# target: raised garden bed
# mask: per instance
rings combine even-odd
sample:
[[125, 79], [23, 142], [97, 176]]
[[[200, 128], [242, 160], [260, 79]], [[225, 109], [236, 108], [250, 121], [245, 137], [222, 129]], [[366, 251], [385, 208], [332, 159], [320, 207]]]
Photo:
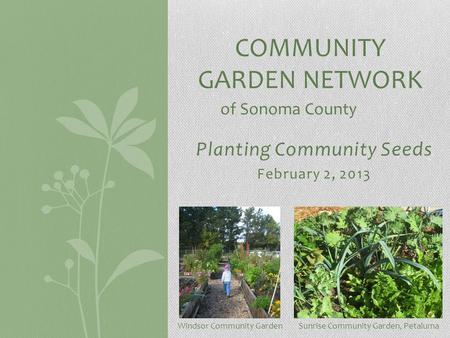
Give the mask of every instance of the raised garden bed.
[[[279, 258], [266, 251], [260, 255], [255, 253], [248, 256], [243, 251], [236, 251], [234, 255], [230, 258], [231, 265], [235, 276], [242, 281], [241, 283], [244, 297], [252, 313], [255, 318], [279, 318], [280, 314], [280, 297], [279, 266], [280, 262]], [[259, 308], [263, 311], [258, 311]]]
[[[180, 315], [180, 318], [195, 318], [200, 307], [202, 299], [206, 292], [208, 286], [208, 282], [207, 280], [202, 284], [201, 283], [200, 287], [195, 287], [195, 295], [194, 295], [192, 300], [187, 303]], [[180, 280], [180, 285], [181, 283], [181, 278]], [[187, 278], [182, 277], [185, 279]]]
[[252, 307], [252, 305], [256, 299], [256, 296], [250, 288], [247, 283], [244, 279], [241, 279], [241, 287], [243, 294], [251, 313], [253, 318], [269, 318], [269, 316], [265, 310], [260, 308], [256, 308]]

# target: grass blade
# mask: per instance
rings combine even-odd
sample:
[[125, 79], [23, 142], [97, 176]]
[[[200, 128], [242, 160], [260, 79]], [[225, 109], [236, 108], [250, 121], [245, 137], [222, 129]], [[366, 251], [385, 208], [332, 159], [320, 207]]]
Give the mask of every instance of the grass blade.
[[[400, 258], [395, 258], [396, 262], [398, 262], [410, 265], [425, 272], [431, 279], [435, 285], [440, 291], [441, 287], [441, 286], [438, 280], [434, 275], [428, 268], [423, 265], [408, 259]], [[370, 266], [366, 272], [366, 274], [367, 274], [372, 270], [381, 265], [389, 261], [388, 259], [383, 259], [378, 261], [371, 266]]]
[[426, 267], [423, 265], [413, 261], [409, 260], [410, 259], [398, 258], [397, 261], [410, 265], [425, 272], [432, 280], [435, 285], [438, 289], [441, 289], [441, 286], [439, 282], [432, 272]]
[[412, 280], [407, 277], [403, 275], [392, 271], [386, 270], [382, 270], [380, 271], [395, 278], [397, 278], [403, 281], [408, 285], [411, 286], [412, 284]]
[[336, 268], [336, 285], [338, 298], [340, 299], [341, 294], [340, 283], [341, 276], [346, 264], [346, 257], [349, 252], [350, 248], [350, 246], [355, 239], [360, 235], [372, 231], [369, 229], [363, 229], [358, 231], [354, 234], [348, 239], [344, 248], [341, 252], [341, 254], [340, 259]]
[[388, 259], [392, 266], [395, 272], [397, 270], [396, 267], [396, 263], [394, 258], [390, 249], [387, 245], [383, 240], [381, 240], [378, 242], [382, 248], [383, 251], [385, 255]]

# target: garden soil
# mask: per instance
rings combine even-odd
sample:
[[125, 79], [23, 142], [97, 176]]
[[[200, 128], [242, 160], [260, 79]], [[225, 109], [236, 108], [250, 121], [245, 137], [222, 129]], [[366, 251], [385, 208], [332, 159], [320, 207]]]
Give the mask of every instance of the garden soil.
[[197, 315], [197, 318], [251, 318], [251, 314], [243, 295], [238, 280], [234, 279], [232, 281], [232, 293], [230, 298], [226, 297], [223, 288], [223, 284], [220, 279], [210, 279], [207, 294]]
[[319, 213], [324, 212], [333, 213], [341, 210], [345, 208], [342, 207], [322, 206], [324, 207], [296, 207], [295, 210], [295, 222], [299, 222], [304, 219], [311, 216], [317, 216]]

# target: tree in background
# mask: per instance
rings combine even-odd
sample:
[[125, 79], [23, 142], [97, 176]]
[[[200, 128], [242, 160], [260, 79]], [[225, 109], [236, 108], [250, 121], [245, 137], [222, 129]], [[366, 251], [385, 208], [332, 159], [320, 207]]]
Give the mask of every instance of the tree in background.
[[208, 249], [215, 244], [220, 243], [225, 251], [230, 251], [234, 250], [238, 240], [243, 240], [247, 248], [256, 249], [275, 250], [279, 250], [279, 235], [280, 237], [279, 225], [271, 215], [264, 214], [262, 209], [258, 208], [250, 207], [243, 210], [237, 207], [181, 207], [179, 211], [180, 233], [180, 249], [185, 250]]
[[246, 209], [245, 209], [243, 213], [242, 222], [243, 226], [242, 227], [242, 232], [243, 232], [242, 236], [244, 240], [245, 246], [246, 251], [248, 256], [250, 248], [251, 233], [252, 233], [254, 217], [255, 209], [254, 207], [250, 207]]
[[225, 251], [231, 251], [235, 249], [235, 244], [240, 236], [241, 230], [239, 227], [239, 223], [241, 219], [242, 209], [234, 207], [219, 207], [218, 210], [216, 217], [217, 217], [217, 223], [222, 226], [219, 226], [219, 232], [221, 235], [222, 243], [224, 247]]
[[201, 247], [203, 230], [209, 228], [208, 225], [210, 218], [210, 212], [207, 207], [180, 207], [179, 211], [180, 249], [185, 250], [190, 249], [194, 250]]
[[233, 250], [235, 244], [240, 234], [239, 224], [241, 217], [242, 209], [235, 207], [180, 207], [179, 213], [180, 235], [180, 249], [207, 249], [212, 245], [216, 243], [222, 243], [225, 250]]
[[279, 250], [279, 235], [280, 237], [279, 224], [273, 219], [272, 215], [264, 214], [262, 209], [256, 209], [252, 207], [245, 210], [242, 222], [243, 224], [243, 230], [245, 234], [245, 239], [246, 245], [253, 249]]
[[264, 215], [266, 216], [265, 225], [265, 247], [270, 250], [280, 250], [280, 228], [279, 224], [275, 221], [271, 215]]

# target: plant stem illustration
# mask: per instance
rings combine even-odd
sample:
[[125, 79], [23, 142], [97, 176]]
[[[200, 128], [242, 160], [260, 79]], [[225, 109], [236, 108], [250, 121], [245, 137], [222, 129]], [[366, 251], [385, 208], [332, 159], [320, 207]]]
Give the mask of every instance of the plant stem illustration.
[[[95, 296], [96, 298], [95, 303], [96, 307], [97, 329], [97, 334], [99, 338], [101, 338], [100, 302], [99, 287], [99, 279], [98, 281], [100, 254], [99, 256], [102, 219], [103, 203], [104, 195], [102, 190], [100, 197], [98, 213], [97, 233], [96, 242], [96, 248], [95, 255], [97, 258], [97, 263], [95, 266]], [[104, 187], [106, 182], [107, 174], [110, 160], [111, 152], [111, 145], [109, 142], [108, 147], [102, 182], [102, 187]]]
[[[45, 205], [41, 209], [44, 214], [48, 214], [53, 210], [64, 208], [69, 209], [78, 216], [78, 230], [77, 237], [66, 241], [76, 252], [75, 287], [72, 283], [74, 262], [69, 257], [65, 262], [68, 280], [64, 283], [48, 275], [43, 278], [45, 282], [54, 284], [66, 289], [76, 297], [81, 320], [84, 337], [89, 338], [89, 333], [95, 331], [97, 338], [102, 338], [101, 305], [101, 299], [109, 285], [118, 277], [133, 268], [148, 262], [159, 260], [163, 258], [159, 253], [148, 249], [136, 250], [125, 257], [117, 266], [105, 283], [101, 287], [100, 276], [101, 233], [103, 224], [105, 190], [114, 188], [115, 182], [107, 179], [113, 150], [117, 151], [127, 163], [153, 177], [153, 165], [146, 153], [136, 146], [145, 142], [153, 135], [156, 126], [155, 119], [149, 122], [136, 118], [127, 118], [137, 105], [138, 93], [137, 88], [132, 88], [119, 97], [110, 127], [108, 127], [104, 114], [96, 104], [88, 100], [79, 100], [74, 102], [84, 116], [87, 122], [71, 117], [61, 117], [57, 119], [68, 131], [78, 135], [99, 139], [104, 141], [106, 145], [106, 157], [100, 187], [92, 192], [89, 180], [90, 172], [86, 169], [80, 170], [79, 166], [73, 165], [70, 170], [69, 179], [65, 181], [63, 172], [59, 171], [55, 172], [53, 185], [46, 184], [42, 185], [42, 190], [46, 192], [53, 192], [59, 195], [63, 203], [55, 206]], [[93, 268], [94, 274], [93, 280], [96, 330], [90, 330], [87, 325], [86, 312], [82, 295], [82, 284], [83, 276], [81, 271], [84, 260]], [[85, 205], [98, 196], [98, 203], [95, 245], [95, 253], [92, 249], [86, 238], [83, 238], [83, 226]]]
[[[82, 302], [81, 299], [81, 289], [80, 285], [81, 281], [81, 258], [80, 254], [77, 254], [77, 298], [82, 322], [83, 330], [85, 337], [88, 338], [88, 334], [87, 329], [85, 315]], [[81, 240], [82, 235], [83, 209], [81, 209], [79, 219], [79, 224], [78, 239]]]

